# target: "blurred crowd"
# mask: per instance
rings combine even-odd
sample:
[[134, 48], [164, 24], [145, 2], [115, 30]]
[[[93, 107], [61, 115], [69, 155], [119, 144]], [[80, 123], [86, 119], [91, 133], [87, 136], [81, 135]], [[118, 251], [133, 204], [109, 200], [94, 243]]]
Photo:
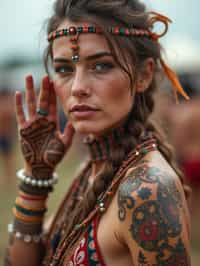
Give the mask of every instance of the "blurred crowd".
[[2, 171], [3, 176], [1, 177], [0, 182], [1, 184], [6, 182], [9, 183], [12, 181], [14, 170], [15, 172], [15, 166], [14, 147], [16, 140], [16, 123], [15, 119], [14, 100], [13, 93], [10, 89], [6, 88], [1, 88], [0, 91], [0, 156]]

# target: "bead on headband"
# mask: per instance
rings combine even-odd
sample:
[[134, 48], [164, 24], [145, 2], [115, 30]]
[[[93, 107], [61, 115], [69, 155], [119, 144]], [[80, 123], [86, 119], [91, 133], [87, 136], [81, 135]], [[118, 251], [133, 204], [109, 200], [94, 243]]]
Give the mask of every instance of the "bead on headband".
[[[56, 39], [62, 37], [66, 36], [70, 37], [70, 41], [72, 44], [71, 48], [73, 52], [72, 61], [76, 63], [79, 61], [79, 57], [78, 50], [79, 50], [78, 43], [78, 38], [80, 34], [88, 33], [92, 33], [101, 34], [106, 31], [111, 34], [116, 35], [128, 37], [149, 38], [156, 42], [167, 33], [169, 25], [172, 21], [167, 17], [156, 12], [149, 12], [150, 16], [149, 23], [149, 29], [130, 28], [118, 27], [117, 26], [113, 27], [108, 27], [105, 29], [98, 26], [80, 26], [78, 27], [72, 26], [68, 28], [58, 30], [51, 32], [48, 36], [48, 41], [51, 42]], [[178, 93], [183, 96], [187, 100], [189, 100], [189, 97], [182, 87], [176, 74], [164, 61], [161, 57], [160, 64], [164, 71], [167, 77], [171, 82], [173, 86], [173, 90], [175, 95], [176, 102], [178, 102]], [[164, 30], [160, 33], [156, 33], [153, 29], [156, 23], [162, 23], [164, 26]]]

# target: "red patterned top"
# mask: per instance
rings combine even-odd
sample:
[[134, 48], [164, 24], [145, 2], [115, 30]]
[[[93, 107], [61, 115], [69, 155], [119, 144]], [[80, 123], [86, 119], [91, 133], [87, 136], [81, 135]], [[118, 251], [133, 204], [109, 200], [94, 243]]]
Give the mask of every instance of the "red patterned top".
[[89, 226], [83, 237], [79, 242], [76, 247], [74, 252], [70, 258], [69, 262], [68, 262], [64, 265], [68, 266], [106, 266], [106, 265], [103, 260], [99, 247], [97, 239], [97, 229], [98, 219], [99, 218], [95, 217]]

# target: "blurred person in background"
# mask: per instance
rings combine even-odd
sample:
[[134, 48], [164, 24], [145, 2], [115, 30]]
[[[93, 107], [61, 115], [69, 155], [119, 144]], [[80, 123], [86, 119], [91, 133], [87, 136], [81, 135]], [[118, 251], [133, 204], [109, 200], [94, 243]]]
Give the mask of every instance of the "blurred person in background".
[[[56, 0], [54, 8], [54, 12], [48, 23], [48, 36], [49, 44], [46, 55], [46, 62], [51, 59], [54, 70], [53, 81], [46, 75], [42, 80], [39, 98], [36, 100], [33, 77], [26, 76], [26, 93], [25, 100], [29, 116], [24, 115], [21, 92], [16, 92], [16, 112], [25, 167], [16, 173], [20, 180], [19, 191], [13, 209], [14, 221], [9, 225], [10, 241], [6, 258], [6, 264], [15, 266], [58, 265], [113, 265], [117, 266], [148, 265], [164, 265], [190, 266], [190, 224], [185, 187], [179, 171], [174, 164], [173, 154], [157, 128], [149, 118], [156, 103], [153, 98], [156, 88], [156, 73], [163, 71], [173, 84], [175, 90], [188, 99], [177, 79], [176, 75], [162, 60], [159, 38], [165, 34], [168, 28], [169, 19], [159, 14], [148, 12], [144, 4], [137, 0], [128, 1], [118, 0], [109, 1], [95, 0]], [[80, 134], [89, 151], [89, 160], [84, 168], [73, 182], [58, 210], [50, 227], [45, 234], [44, 223], [48, 195], [57, 179], [55, 169], [71, 145], [75, 132]], [[56, 95], [60, 100], [68, 121], [63, 133], [59, 131], [56, 101]], [[154, 32], [154, 26], [156, 22], [164, 23], [165, 29], [161, 34]]]
[[0, 165], [2, 168], [0, 172], [1, 179], [0, 182], [3, 183], [8, 183], [13, 182], [13, 178], [15, 174], [16, 168], [15, 170], [15, 165], [14, 150], [16, 138], [16, 119], [14, 115], [14, 95], [11, 90], [7, 89], [0, 89]]
[[175, 147], [177, 159], [179, 164], [185, 175], [188, 184], [191, 186], [192, 190], [191, 204], [193, 219], [200, 220], [200, 211], [199, 207], [200, 197], [200, 97], [192, 98], [188, 103], [182, 103], [177, 106], [173, 106], [168, 113], [168, 119], [170, 127], [169, 133], [172, 142]]

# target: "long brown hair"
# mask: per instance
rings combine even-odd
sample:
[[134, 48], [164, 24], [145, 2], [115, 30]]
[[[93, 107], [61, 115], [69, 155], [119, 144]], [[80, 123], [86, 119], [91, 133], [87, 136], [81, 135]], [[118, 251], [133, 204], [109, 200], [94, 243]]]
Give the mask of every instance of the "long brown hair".
[[[174, 164], [172, 149], [166, 142], [160, 129], [149, 119], [154, 109], [155, 102], [153, 97], [156, 90], [156, 73], [154, 77], [148, 89], [142, 93], [136, 93], [133, 106], [127, 121], [125, 136], [121, 141], [118, 150], [111, 154], [111, 160], [105, 162], [104, 167], [95, 179], [94, 183], [83, 200], [78, 204], [74, 210], [70, 209], [70, 217], [66, 231], [67, 236], [73, 229], [74, 225], [80, 223], [91, 211], [95, 206], [98, 196], [105, 191], [112, 180], [114, 175], [114, 169], [119, 166], [130, 150], [134, 148], [144, 130], [151, 131], [157, 137], [159, 149], [171, 166]], [[109, 26], [118, 26], [131, 28], [132, 27], [144, 29], [149, 29], [150, 25], [149, 20], [149, 15], [144, 4], [137, 0], [57, 0], [55, 3], [53, 16], [49, 20], [47, 30], [48, 34], [56, 29], [66, 18], [73, 22], [85, 21], [105, 28]], [[120, 66], [129, 76], [133, 88], [138, 74], [141, 70], [144, 62], [147, 58], [153, 58], [156, 66], [156, 72], [158, 72], [160, 71], [159, 61], [161, 57], [161, 47], [157, 41], [144, 37], [134, 38], [136, 37], [130, 37], [114, 36], [107, 32], [104, 33], [116, 61]], [[45, 55], [45, 63], [47, 70], [49, 61], [52, 57], [51, 43], [47, 48]], [[133, 67], [130, 69], [130, 62]], [[76, 239], [79, 237], [78, 233]]]

